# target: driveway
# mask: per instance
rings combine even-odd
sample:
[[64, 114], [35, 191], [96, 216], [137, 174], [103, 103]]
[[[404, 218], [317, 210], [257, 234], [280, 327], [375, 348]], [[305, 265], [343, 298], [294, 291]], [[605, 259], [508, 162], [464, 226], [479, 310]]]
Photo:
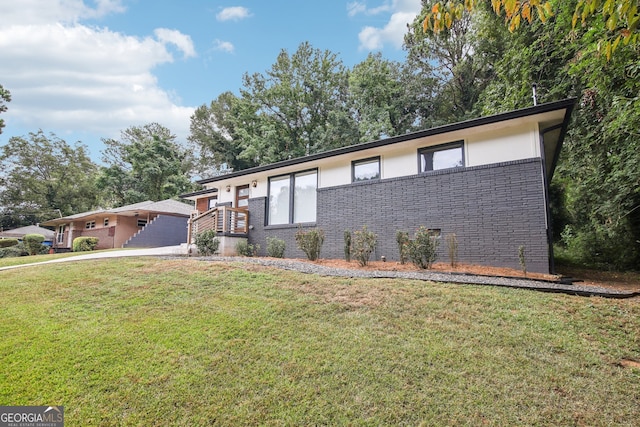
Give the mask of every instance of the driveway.
[[166, 247], [137, 249], [127, 249], [93, 253], [95, 252], [91, 252], [85, 253], [75, 256], [34, 263], [11, 266], [0, 268], [0, 271], [37, 265], [59, 263], [63, 262], [87, 260], [96, 259], [126, 257], [141, 256], [186, 255], [186, 246], [170, 246]]

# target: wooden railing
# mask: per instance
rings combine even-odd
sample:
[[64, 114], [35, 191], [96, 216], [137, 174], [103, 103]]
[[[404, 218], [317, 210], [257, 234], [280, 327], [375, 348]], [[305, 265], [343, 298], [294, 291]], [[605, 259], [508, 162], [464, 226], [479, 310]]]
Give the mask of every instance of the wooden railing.
[[249, 226], [249, 211], [242, 208], [234, 208], [225, 206], [221, 206], [209, 210], [203, 213], [193, 213], [189, 221], [188, 236], [188, 242], [194, 243], [195, 236], [199, 233], [213, 229], [218, 233], [237, 234], [248, 234]]

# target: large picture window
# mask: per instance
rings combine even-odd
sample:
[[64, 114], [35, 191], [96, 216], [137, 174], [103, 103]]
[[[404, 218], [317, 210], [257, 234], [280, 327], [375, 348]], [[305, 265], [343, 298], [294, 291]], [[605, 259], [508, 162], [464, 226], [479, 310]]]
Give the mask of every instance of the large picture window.
[[352, 182], [371, 180], [380, 178], [380, 157], [374, 157], [376, 158], [371, 158], [352, 162]]
[[459, 167], [464, 166], [463, 147], [463, 141], [426, 148], [423, 148], [418, 151], [420, 172], [424, 172]]
[[270, 225], [316, 222], [316, 212], [317, 198], [316, 194], [317, 184], [317, 170], [312, 170], [288, 175], [273, 177], [269, 179], [269, 200], [268, 223]]

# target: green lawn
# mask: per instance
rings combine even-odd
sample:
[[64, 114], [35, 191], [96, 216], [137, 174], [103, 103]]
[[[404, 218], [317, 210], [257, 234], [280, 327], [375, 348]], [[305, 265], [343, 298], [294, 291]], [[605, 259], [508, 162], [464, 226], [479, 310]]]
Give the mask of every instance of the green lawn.
[[64, 405], [66, 426], [335, 425], [442, 425], [633, 426], [640, 417], [640, 369], [628, 366], [627, 360], [640, 361], [640, 299], [612, 300], [486, 287], [439, 284], [408, 280], [324, 278], [250, 265], [144, 258], [127, 258], [48, 265], [0, 272], [0, 405]]

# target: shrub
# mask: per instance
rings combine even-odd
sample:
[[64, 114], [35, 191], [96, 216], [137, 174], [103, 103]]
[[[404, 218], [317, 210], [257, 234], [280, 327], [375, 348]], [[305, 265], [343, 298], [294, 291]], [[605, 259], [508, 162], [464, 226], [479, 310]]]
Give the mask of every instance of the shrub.
[[196, 235], [194, 241], [200, 255], [204, 256], [208, 256], [212, 255], [217, 252], [219, 247], [220, 241], [216, 236], [216, 230], [207, 230]]
[[414, 235], [414, 239], [409, 242], [409, 256], [412, 262], [421, 269], [430, 269], [437, 256], [437, 248], [439, 244], [438, 240], [433, 236], [431, 231], [424, 226], [420, 226]]
[[396, 241], [398, 245], [399, 255], [401, 264], [405, 264], [409, 258], [409, 243], [410, 241], [408, 232], [398, 231], [396, 233]]
[[19, 241], [18, 239], [12, 238], [4, 238], [0, 239], [0, 248], [6, 248], [18, 245]]
[[38, 234], [26, 234], [23, 238], [24, 244], [30, 256], [31, 255], [35, 255], [40, 253], [43, 251], [44, 247], [43, 243], [45, 239], [44, 235]]
[[267, 237], [267, 254], [269, 257], [280, 258], [284, 258], [286, 244], [284, 240], [274, 237]]
[[250, 244], [245, 240], [240, 240], [236, 245], [236, 251], [238, 255], [242, 256], [251, 257], [256, 256], [258, 251], [259, 251], [260, 247], [259, 245], [254, 245]]
[[351, 252], [352, 236], [351, 231], [345, 229], [344, 234], [344, 250], [345, 260], [348, 262], [352, 261], [351, 260]]
[[325, 235], [323, 230], [318, 228], [310, 229], [309, 231], [305, 231], [301, 228], [299, 228], [295, 235], [295, 238], [298, 248], [304, 252], [309, 260], [314, 261], [318, 259], [320, 255], [322, 244], [323, 244]]
[[518, 254], [519, 262], [523, 272], [523, 274], [526, 278], [527, 271], [526, 260], [525, 251], [525, 247], [526, 246], [522, 245], [518, 247]]
[[78, 237], [74, 239], [72, 244], [73, 252], [93, 251], [96, 247], [99, 241], [98, 237], [91, 237], [85, 236], [87, 237]]
[[458, 260], [458, 243], [456, 234], [452, 233], [447, 235], [445, 239], [446, 239], [447, 249], [449, 257], [451, 267], [454, 268], [457, 266]]
[[0, 258], [19, 257], [24, 256], [28, 256], [29, 254], [25, 247], [23, 243], [19, 242], [17, 245], [9, 247], [4, 248], [0, 248]]
[[371, 231], [370, 232], [365, 224], [361, 230], [357, 230], [354, 232], [353, 255], [358, 262], [360, 266], [365, 266], [368, 264], [371, 253], [374, 251], [377, 243], [377, 235]]

